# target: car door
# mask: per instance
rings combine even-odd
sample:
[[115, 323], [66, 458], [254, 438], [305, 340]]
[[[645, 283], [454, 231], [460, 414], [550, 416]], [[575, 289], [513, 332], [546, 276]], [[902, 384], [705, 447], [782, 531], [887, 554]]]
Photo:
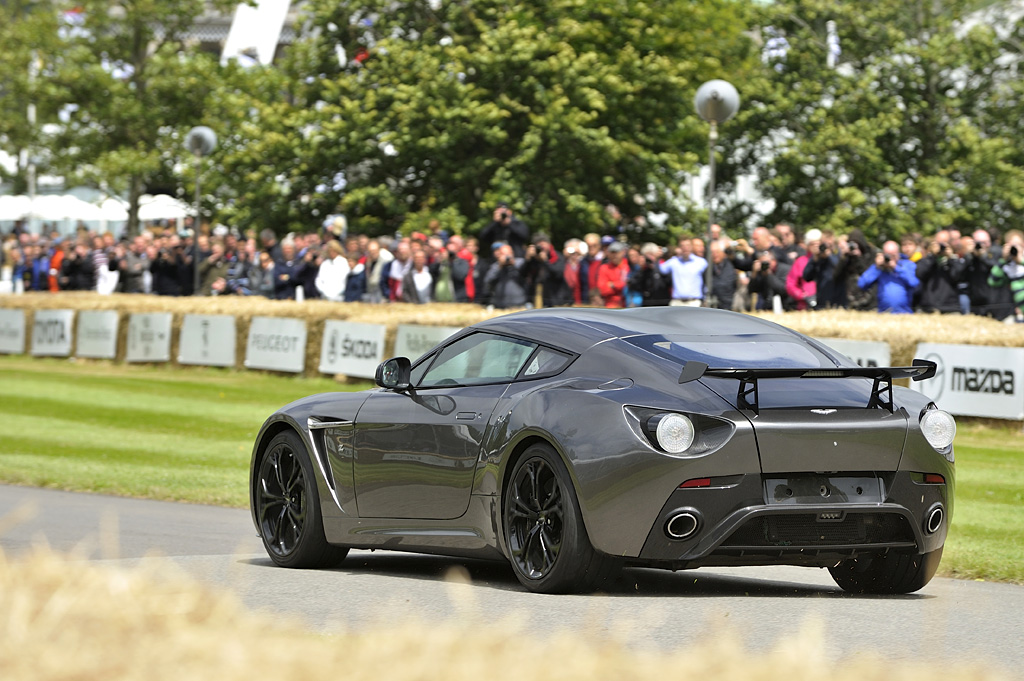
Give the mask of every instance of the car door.
[[481, 446], [496, 404], [537, 346], [529, 341], [488, 333], [475, 333], [457, 340], [424, 359], [412, 371], [412, 388], [405, 391], [382, 391], [370, 394], [356, 418], [354, 473], [357, 506], [360, 517], [381, 518], [454, 519], [464, 514], [468, 507]]

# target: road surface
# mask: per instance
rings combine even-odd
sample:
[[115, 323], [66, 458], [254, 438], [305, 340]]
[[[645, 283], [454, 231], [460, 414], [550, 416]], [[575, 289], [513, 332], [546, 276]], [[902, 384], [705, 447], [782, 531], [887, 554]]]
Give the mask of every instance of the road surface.
[[[285, 570], [272, 566], [245, 510], [132, 499], [0, 485], [0, 548], [9, 557], [18, 557], [40, 541], [59, 551], [72, 553], [83, 559], [131, 567], [150, 560], [170, 561], [198, 580], [235, 591], [249, 608], [293, 618], [320, 632], [380, 625], [415, 617], [429, 622], [468, 617], [490, 621], [512, 616], [538, 634], [567, 629], [608, 636], [640, 648], [673, 648], [721, 624], [739, 632], [751, 649], [762, 649], [800, 631], [810, 620], [820, 625], [829, 657], [838, 658], [866, 652], [893, 658], [931, 662], [976, 660], [1018, 675], [1024, 660], [1024, 586], [936, 578], [918, 594], [899, 597], [868, 597], [843, 594], [824, 570], [790, 567], [754, 568], [710, 568], [676, 573], [644, 569], [628, 569], [609, 594], [552, 596], [525, 593], [504, 564], [413, 554], [355, 551], [336, 569], [320, 571]], [[469, 575], [470, 585], [452, 585], [451, 574]]]

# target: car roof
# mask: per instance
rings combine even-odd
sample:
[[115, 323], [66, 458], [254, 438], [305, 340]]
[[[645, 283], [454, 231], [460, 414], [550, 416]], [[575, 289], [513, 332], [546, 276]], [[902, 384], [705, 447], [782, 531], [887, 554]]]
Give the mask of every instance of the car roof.
[[614, 338], [655, 335], [660, 336], [701, 336], [712, 342], [717, 338], [725, 342], [739, 337], [760, 334], [784, 334], [799, 337], [795, 332], [772, 322], [753, 316], [717, 309], [674, 306], [622, 309], [584, 308], [549, 308], [517, 312], [477, 323], [473, 328], [529, 338], [577, 352], [581, 352], [599, 342]]

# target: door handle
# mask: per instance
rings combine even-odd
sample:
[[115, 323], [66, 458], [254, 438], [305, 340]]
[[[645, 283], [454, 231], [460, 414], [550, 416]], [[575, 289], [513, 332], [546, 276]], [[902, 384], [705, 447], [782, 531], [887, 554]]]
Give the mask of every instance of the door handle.
[[462, 421], [470, 421], [475, 420], [479, 414], [476, 412], [458, 412], [456, 419]]

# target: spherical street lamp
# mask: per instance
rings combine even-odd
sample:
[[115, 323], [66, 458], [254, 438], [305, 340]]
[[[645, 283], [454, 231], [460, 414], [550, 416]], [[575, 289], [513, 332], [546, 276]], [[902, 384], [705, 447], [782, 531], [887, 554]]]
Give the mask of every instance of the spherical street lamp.
[[726, 81], [717, 79], [706, 82], [698, 88], [694, 100], [696, 112], [704, 120], [710, 123], [709, 138], [709, 151], [708, 220], [707, 246], [705, 252], [707, 263], [704, 298], [705, 307], [711, 305], [712, 273], [713, 265], [711, 255], [712, 227], [714, 222], [715, 167], [715, 145], [718, 135], [717, 126], [733, 117], [739, 108], [740, 102], [739, 94], [734, 86]]
[[195, 126], [187, 134], [185, 140], [185, 147], [195, 155], [195, 188], [193, 234], [193, 248], [194, 290], [192, 295], [201, 295], [200, 286], [200, 269], [198, 239], [201, 221], [200, 216], [200, 209], [201, 191], [200, 187], [201, 171], [201, 160], [203, 156], [208, 155], [217, 147], [217, 137], [213, 130], [205, 126]]

